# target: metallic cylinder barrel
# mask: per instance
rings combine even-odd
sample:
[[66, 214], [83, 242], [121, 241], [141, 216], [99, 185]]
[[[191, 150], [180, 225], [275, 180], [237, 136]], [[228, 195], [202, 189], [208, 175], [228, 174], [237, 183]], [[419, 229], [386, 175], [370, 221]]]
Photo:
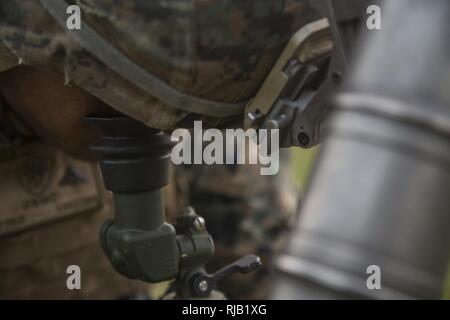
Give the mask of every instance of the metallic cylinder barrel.
[[[272, 296], [276, 299], [349, 298], [401, 299], [407, 298], [439, 299], [447, 270], [450, 251], [450, 94], [450, 3], [445, 0], [426, 1], [416, 0], [389, 1], [382, 7], [383, 29], [369, 32], [345, 91], [337, 98], [337, 110], [334, 115], [305, 201], [297, 228], [285, 252], [278, 260], [279, 281]], [[380, 286], [371, 286], [372, 270], [379, 270]]]

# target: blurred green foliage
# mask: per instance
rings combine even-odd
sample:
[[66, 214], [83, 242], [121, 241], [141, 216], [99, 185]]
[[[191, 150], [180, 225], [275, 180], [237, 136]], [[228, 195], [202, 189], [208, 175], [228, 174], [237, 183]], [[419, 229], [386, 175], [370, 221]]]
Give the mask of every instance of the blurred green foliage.
[[302, 192], [304, 191], [308, 181], [316, 156], [318, 147], [315, 148], [306, 150], [307, 149], [295, 148], [292, 149], [292, 159], [294, 167], [295, 182], [299, 188]]

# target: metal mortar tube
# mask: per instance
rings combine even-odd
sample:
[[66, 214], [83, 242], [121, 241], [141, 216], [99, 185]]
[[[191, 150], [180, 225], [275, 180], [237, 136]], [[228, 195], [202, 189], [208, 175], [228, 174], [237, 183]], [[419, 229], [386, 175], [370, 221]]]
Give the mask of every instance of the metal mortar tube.
[[[330, 122], [326, 141], [323, 146], [303, 206], [300, 219], [285, 251], [278, 259], [278, 277], [272, 299], [338, 299], [345, 298], [400, 299], [408, 298], [439, 299], [447, 271], [450, 249], [450, 1], [397, 0], [385, 2], [382, 8], [382, 30], [367, 31], [344, 91], [337, 97], [337, 108]], [[371, 266], [379, 268], [380, 288], [370, 286]]]

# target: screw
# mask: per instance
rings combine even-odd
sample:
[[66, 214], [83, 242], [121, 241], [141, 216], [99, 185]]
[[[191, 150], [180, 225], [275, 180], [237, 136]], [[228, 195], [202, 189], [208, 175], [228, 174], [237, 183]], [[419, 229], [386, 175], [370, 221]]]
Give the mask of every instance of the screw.
[[204, 231], [205, 229], [205, 220], [201, 217], [197, 217], [193, 219], [193, 228], [198, 231]]
[[297, 137], [297, 139], [300, 145], [301, 146], [305, 147], [309, 145], [310, 144], [310, 140], [309, 136], [305, 133], [304, 132], [300, 132]]
[[209, 286], [207, 281], [206, 280], [202, 280], [199, 284], [198, 286], [200, 290], [200, 291], [205, 292], [208, 290]]

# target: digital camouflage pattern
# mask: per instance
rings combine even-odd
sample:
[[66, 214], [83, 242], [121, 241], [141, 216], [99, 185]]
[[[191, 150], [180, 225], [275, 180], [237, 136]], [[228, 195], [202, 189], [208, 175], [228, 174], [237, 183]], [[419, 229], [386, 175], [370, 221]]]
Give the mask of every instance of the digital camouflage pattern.
[[[306, 0], [164, 0], [152, 1], [130, 0], [81, 0], [75, 2], [82, 7], [82, 22], [95, 30], [115, 48], [140, 67], [178, 91], [206, 99], [223, 102], [247, 102], [256, 92], [275, 62], [292, 34], [304, 25], [319, 18]], [[153, 127], [162, 129], [189, 126], [194, 118], [212, 126], [238, 124], [243, 120], [243, 107], [237, 111], [235, 117], [205, 116], [209, 110], [201, 110], [195, 113], [179, 110], [156, 99], [152, 94], [142, 89], [145, 84], [137, 84], [112, 71], [113, 67], [96, 58], [98, 52], [89, 52], [72, 39], [77, 31], [69, 31], [58, 25], [37, 0], [1, 0], [0, 5], [0, 41], [15, 54], [22, 63], [65, 75], [66, 83], [76, 85], [96, 96], [112, 107]]]

